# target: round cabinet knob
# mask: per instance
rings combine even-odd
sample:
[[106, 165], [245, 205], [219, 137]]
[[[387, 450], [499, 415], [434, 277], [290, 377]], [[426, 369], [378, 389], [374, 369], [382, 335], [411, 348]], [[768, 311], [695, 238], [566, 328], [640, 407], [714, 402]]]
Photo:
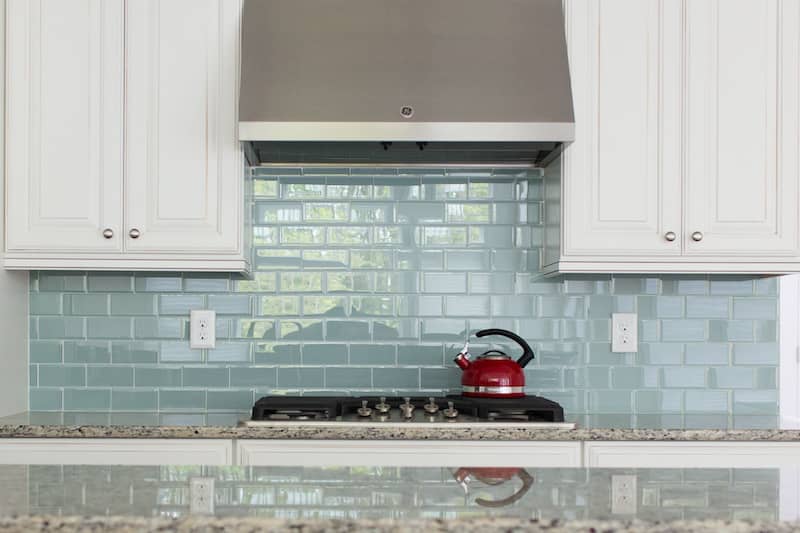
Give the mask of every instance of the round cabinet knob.
[[102, 234], [104, 238], [109, 239], [113, 238], [114, 234], [113, 230], [109, 228], [107, 228], [103, 230]]
[[703, 233], [698, 231], [697, 231], [693, 233], [692, 232], [691, 238], [696, 242], [698, 242], [702, 240], [703, 238]]
[[677, 236], [675, 232], [669, 231], [664, 236], [667, 241], [672, 242], [676, 240]]
[[134, 228], [130, 230], [129, 235], [132, 239], [137, 239], [139, 238], [141, 234], [140, 230]]

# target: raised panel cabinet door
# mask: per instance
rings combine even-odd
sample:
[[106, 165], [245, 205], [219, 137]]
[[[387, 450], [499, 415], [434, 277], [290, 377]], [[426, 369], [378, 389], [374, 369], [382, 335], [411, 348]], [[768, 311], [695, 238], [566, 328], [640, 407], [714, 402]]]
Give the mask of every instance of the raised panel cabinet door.
[[700, 255], [743, 256], [795, 255], [797, 250], [798, 172], [799, 137], [798, 132], [798, 81], [800, 58], [800, 3], [796, 0], [687, 0], [686, 5], [686, 93], [685, 114], [687, 122], [685, 142], [686, 158], [685, 240], [687, 253]]
[[126, 210], [125, 246], [128, 251], [230, 253], [241, 250], [243, 167], [237, 134], [238, 112], [239, 47], [241, 0], [138, 0], [127, 3], [126, 57], [127, 61], [125, 206]]
[[562, 177], [563, 219], [563, 256], [675, 256], [681, 253], [680, 203], [681, 191], [680, 144], [680, 82], [681, 0], [565, 0], [565, 14], [576, 123], [576, 140], [564, 151]]
[[8, 0], [6, 4], [6, 251], [89, 252], [119, 252], [122, 248], [120, 233], [122, 221], [123, 64], [124, 0]]

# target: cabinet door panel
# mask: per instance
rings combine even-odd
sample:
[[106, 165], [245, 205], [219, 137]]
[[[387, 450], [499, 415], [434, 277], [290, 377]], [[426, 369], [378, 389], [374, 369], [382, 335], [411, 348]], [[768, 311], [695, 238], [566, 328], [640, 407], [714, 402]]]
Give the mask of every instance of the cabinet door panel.
[[670, 242], [663, 236], [670, 231], [680, 235], [680, 62], [681, 5], [678, 0], [566, 0], [567, 31], [576, 118], [576, 142], [565, 151], [563, 164], [564, 232], [564, 255], [633, 255], [668, 256], [680, 254], [680, 239]]
[[[117, 252], [121, 250], [120, 232], [122, 220], [121, 192], [122, 184], [123, 73], [123, 0], [7, 0], [7, 32], [6, 115], [7, 249], [82, 252]], [[110, 239], [101, 237], [106, 227], [116, 234]]]
[[237, 139], [238, 65], [240, 0], [138, 0], [127, 4], [127, 92], [126, 101], [126, 232], [135, 228], [142, 233], [138, 239], [126, 238], [126, 249], [133, 251], [196, 252], [234, 252], [240, 249], [242, 181], [241, 154]]
[[[688, 253], [734, 256], [749, 255], [791, 255], [797, 249], [798, 155], [798, 25], [800, 20], [797, 0], [695, 0], [687, 2], [686, 55], [687, 88], [686, 99], [686, 153], [687, 159], [685, 232]], [[698, 242], [688, 237], [695, 232], [703, 233]]]

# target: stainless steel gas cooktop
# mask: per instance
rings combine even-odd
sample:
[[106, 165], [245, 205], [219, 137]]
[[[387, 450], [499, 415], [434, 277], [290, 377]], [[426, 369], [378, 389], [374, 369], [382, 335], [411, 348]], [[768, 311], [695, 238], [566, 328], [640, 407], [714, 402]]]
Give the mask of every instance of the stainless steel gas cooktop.
[[442, 397], [311, 397], [267, 396], [257, 401], [253, 408], [251, 420], [243, 423], [248, 426], [263, 426], [291, 424], [347, 424], [358, 425], [373, 424], [377, 425], [400, 424], [406, 427], [411, 424], [429, 427], [437, 424], [454, 425], [493, 424], [505, 426], [543, 427], [552, 428], [575, 428], [574, 424], [564, 422], [563, 409], [557, 403], [537, 396], [509, 399], [470, 398], [455, 395]]

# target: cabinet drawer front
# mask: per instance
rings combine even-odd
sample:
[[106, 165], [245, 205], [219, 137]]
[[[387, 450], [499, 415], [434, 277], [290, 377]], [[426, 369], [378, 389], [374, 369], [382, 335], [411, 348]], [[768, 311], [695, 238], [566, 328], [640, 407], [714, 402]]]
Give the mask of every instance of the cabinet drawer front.
[[[241, 248], [242, 217], [243, 163], [237, 138], [240, 0], [138, 0], [127, 3], [126, 186], [126, 249], [135, 252], [235, 252]], [[139, 237], [130, 238], [133, 230], [138, 230]]]
[[[74, 252], [119, 252], [122, 247], [119, 235], [122, 221], [123, 39], [124, 17], [123, 0], [9, 0], [7, 6], [7, 43], [6, 68], [7, 250], [62, 250]], [[109, 239], [102, 236], [105, 229], [111, 230]]]

